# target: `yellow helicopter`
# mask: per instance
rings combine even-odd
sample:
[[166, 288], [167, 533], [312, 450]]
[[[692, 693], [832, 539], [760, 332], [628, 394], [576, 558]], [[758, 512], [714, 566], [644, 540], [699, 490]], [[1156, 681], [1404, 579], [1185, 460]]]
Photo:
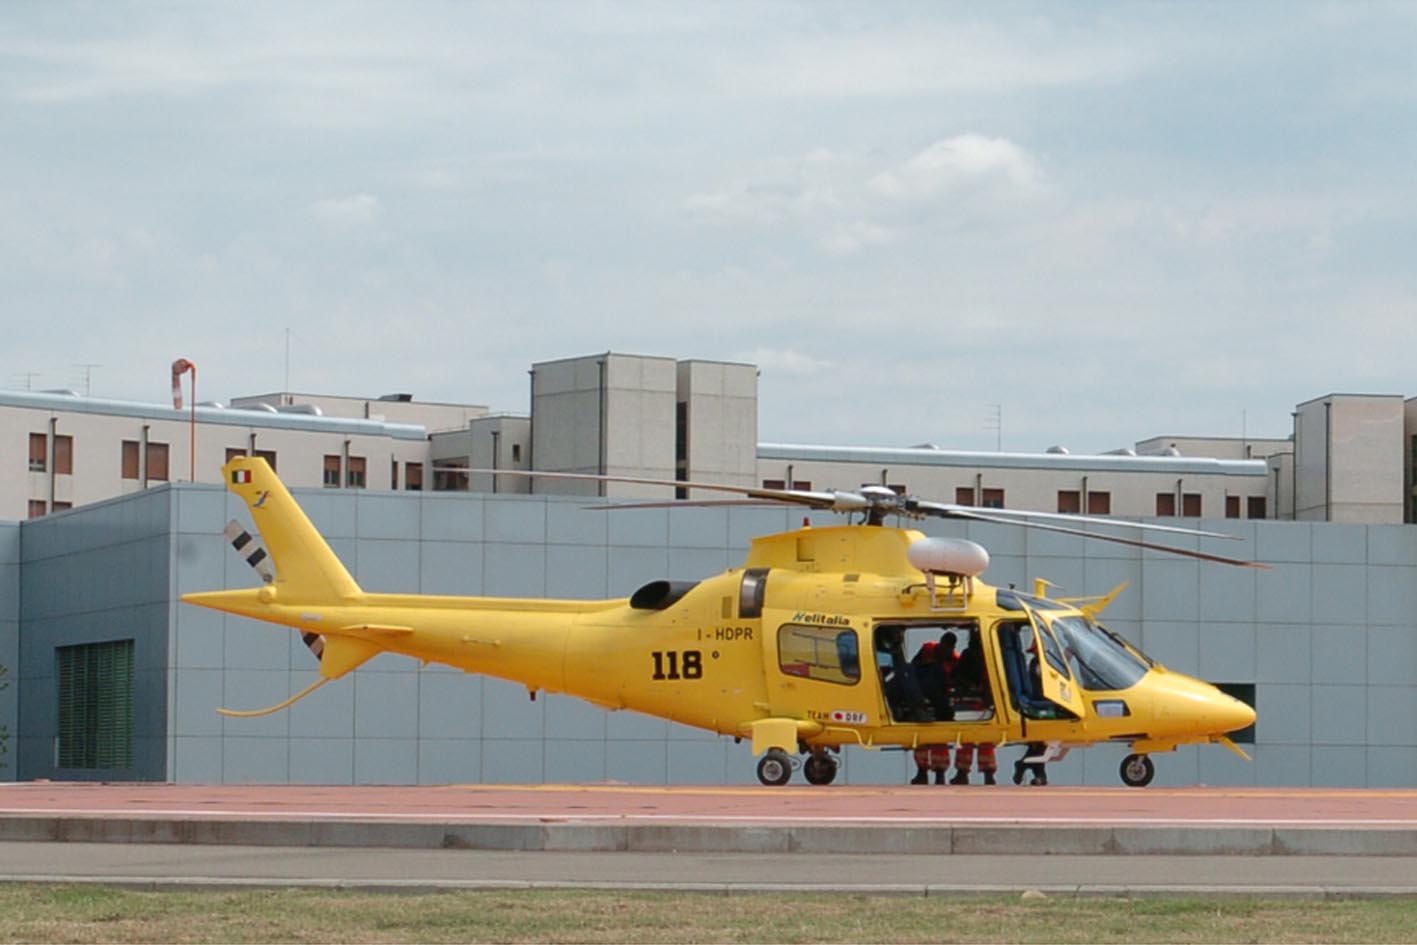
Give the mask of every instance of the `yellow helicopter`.
[[[762, 784], [785, 785], [800, 763], [809, 784], [832, 783], [842, 748], [899, 749], [1027, 743], [1035, 766], [1099, 741], [1131, 744], [1119, 774], [1128, 786], [1146, 786], [1155, 774], [1150, 755], [1187, 744], [1218, 743], [1248, 758], [1226, 735], [1254, 723], [1254, 709], [1202, 681], [1164, 668], [1096, 619], [1123, 587], [1099, 598], [1051, 600], [1041, 580], [1032, 592], [990, 586], [978, 578], [989, 562], [986, 549], [968, 540], [936, 537], [883, 524], [888, 516], [1003, 521], [1246, 567], [1255, 563], [1076, 528], [1087, 518], [933, 503], [874, 485], [851, 491], [760, 489], [641, 479], [619, 480], [735, 493], [749, 501], [795, 504], [860, 516], [860, 523], [800, 529], [754, 539], [743, 566], [697, 582], [650, 581], [626, 599], [557, 600], [367, 593], [359, 587], [263, 458], [237, 457], [222, 467], [227, 488], [245, 501], [270, 555], [235, 521], [226, 535], [263, 577], [261, 587], [184, 594], [184, 602], [290, 627], [299, 632], [319, 660], [320, 680], [276, 706], [252, 711], [218, 710], [237, 717], [275, 713], [385, 651], [521, 683], [530, 690], [570, 694], [610, 710], [629, 709], [750, 741]], [[1101, 519], [1109, 525], [1233, 538], [1197, 530]], [[616, 477], [560, 475], [602, 481]]]

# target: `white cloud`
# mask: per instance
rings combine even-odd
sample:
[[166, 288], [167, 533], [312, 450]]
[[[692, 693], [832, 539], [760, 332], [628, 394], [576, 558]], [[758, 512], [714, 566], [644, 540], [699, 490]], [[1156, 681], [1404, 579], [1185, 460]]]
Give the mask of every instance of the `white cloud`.
[[323, 199], [312, 204], [310, 210], [317, 220], [331, 227], [342, 229], [355, 229], [371, 226], [377, 222], [382, 210], [381, 203], [377, 197], [363, 192], [349, 196]]
[[756, 348], [750, 351], [740, 352], [733, 356], [733, 360], [757, 364], [762, 370], [800, 377], [821, 374], [834, 368], [834, 362], [816, 358], [804, 353], [791, 349]]
[[1019, 147], [1009, 140], [975, 134], [964, 134], [938, 141], [900, 165], [876, 175], [866, 184], [870, 191], [887, 199], [905, 202], [929, 202], [964, 191], [994, 188], [1026, 194], [1042, 188], [1043, 174], [1035, 161]]

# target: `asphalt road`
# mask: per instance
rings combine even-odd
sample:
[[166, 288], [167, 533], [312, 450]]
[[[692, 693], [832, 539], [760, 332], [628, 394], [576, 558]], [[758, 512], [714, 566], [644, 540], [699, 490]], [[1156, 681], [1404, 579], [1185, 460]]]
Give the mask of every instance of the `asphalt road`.
[[1417, 894], [1417, 857], [1309, 856], [1149, 856], [841, 855], [709, 853], [593, 853], [158, 844], [0, 842], [0, 881], [95, 882], [158, 888], [205, 886], [291, 886], [413, 890], [558, 887], [719, 892], [812, 890], [911, 895], [951, 895], [1035, 889], [1051, 895], [1246, 894], [1305, 896]]

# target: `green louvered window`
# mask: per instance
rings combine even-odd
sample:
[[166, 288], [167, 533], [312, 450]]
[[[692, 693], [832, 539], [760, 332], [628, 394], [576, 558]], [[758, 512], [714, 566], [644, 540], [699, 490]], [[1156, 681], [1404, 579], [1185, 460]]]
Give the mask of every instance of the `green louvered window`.
[[124, 640], [56, 648], [59, 700], [58, 766], [62, 768], [110, 769], [132, 768], [133, 640]]

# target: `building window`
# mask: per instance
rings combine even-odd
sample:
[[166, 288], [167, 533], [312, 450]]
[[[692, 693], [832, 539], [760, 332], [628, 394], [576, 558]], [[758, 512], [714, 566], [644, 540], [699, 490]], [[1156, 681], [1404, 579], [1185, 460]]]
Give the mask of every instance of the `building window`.
[[57, 500], [52, 503], [52, 507], [51, 511], [56, 512], [70, 509], [73, 507], [72, 502], [59, 500]]
[[1192, 493], [1185, 493], [1183, 496], [1182, 513], [1183, 517], [1198, 518], [1202, 516], [1202, 498], [1200, 494]]
[[996, 488], [984, 488], [982, 491], [982, 497], [981, 506], [985, 508], [1005, 508], [1005, 490]]
[[397, 459], [391, 459], [391, 466], [390, 489], [397, 490], [399, 481], [398, 463]]
[[515, 463], [519, 463], [521, 460], [521, 444], [517, 443], [513, 443], [511, 447], [511, 460]]
[[795, 490], [809, 491], [812, 490], [812, 481], [807, 481], [797, 480], [792, 483], [791, 488]]
[[59, 711], [58, 766], [62, 768], [115, 769], [132, 768], [133, 688], [133, 639], [56, 648]]
[[955, 504], [960, 506], [973, 507], [975, 504], [975, 495], [973, 487], [957, 487], [955, 495]]
[[467, 466], [467, 457], [455, 459], [434, 460], [433, 491], [457, 491], [464, 492], [469, 490], [470, 486], [469, 474], [458, 467]]
[[1058, 490], [1057, 495], [1057, 512], [1065, 514], [1078, 514], [1081, 510], [1081, 492], [1076, 490]]
[[340, 487], [341, 471], [341, 457], [337, 455], [325, 455], [323, 461], [323, 486], [336, 488]]
[[225, 462], [228, 463], [237, 458], [244, 457], [247, 455], [245, 449], [237, 448], [227, 448], [225, 451]]
[[688, 448], [688, 403], [680, 401], [676, 405], [676, 429], [675, 454], [677, 462], [687, 460]]
[[256, 450], [254, 454], [255, 458], [260, 458], [266, 461], [272, 472], [277, 472], [276, 452], [268, 450]]
[[54, 439], [55, 456], [54, 463], [56, 474], [70, 475], [73, 471], [73, 438], [69, 435], [56, 435]]
[[1240, 518], [1240, 497], [1235, 495], [1227, 495], [1225, 498], [1225, 517], [1228, 519], [1236, 519]]
[[778, 479], [764, 479], [762, 483], [762, 488], [772, 490], [783, 490], [786, 488], [784, 480]]
[[366, 459], [362, 457], [350, 456], [348, 460], [346, 483], [351, 488], [366, 488], [367, 483], [366, 470]]
[[423, 465], [420, 463], [405, 463], [405, 491], [422, 491], [423, 487]]
[[140, 444], [136, 441], [124, 440], [121, 444], [121, 477], [126, 480], [138, 480], [140, 476], [139, 450]]
[[1111, 495], [1109, 491], [1094, 491], [1088, 493], [1088, 515], [1111, 515]]
[[169, 477], [169, 444], [148, 442], [146, 453], [146, 480], [151, 481], [167, 481]]
[[47, 511], [47, 506], [45, 500], [29, 500], [28, 505], [28, 518], [33, 519], [41, 517], [45, 515]]
[[1176, 514], [1176, 509], [1175, 494], [1171, 492], [1165, 492], [1156, 494], [1156, 517], [1174, 517]]
[[48, 450], [47, 435], [42, 433], [30, 433], [29, 438], [29, 454], [28, 469], [33, 472], [44, 472], [47, 468], [47, 454]]
[[1254, 519], [1263, 519], [1267, 517], [1267, 501], [1265, 496], [1251, 496], [1247, 498], [1247, 518]]

